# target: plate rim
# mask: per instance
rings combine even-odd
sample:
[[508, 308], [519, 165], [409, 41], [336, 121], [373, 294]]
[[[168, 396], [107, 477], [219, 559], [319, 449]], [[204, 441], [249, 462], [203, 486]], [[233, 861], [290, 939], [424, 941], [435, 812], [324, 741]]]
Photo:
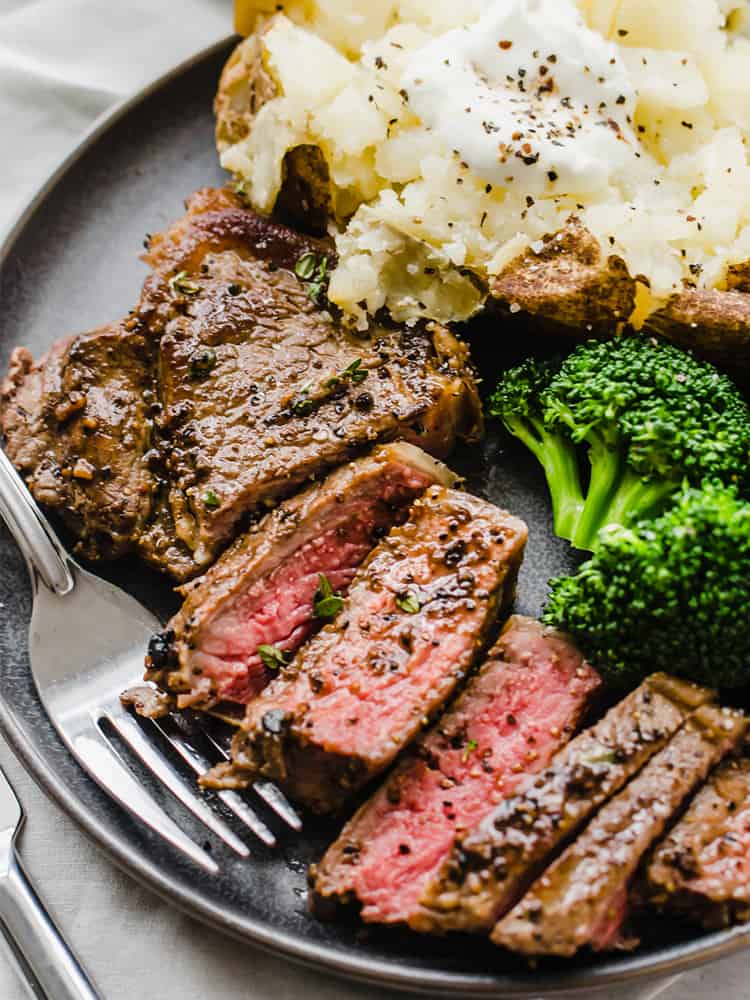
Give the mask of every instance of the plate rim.
[[[543, 993], [559, 997], [571, 992], [582, 993], [608, 986], [675, 975], [731, 955], [750, 946], [750, 924], [715, 932], [689, 941], [667, 946], [659, 951], [593, 967], [519, 975], [507, 972], [467, 974], [399, 967], [399, 961], [344, 955], [334, 946], [312, 943], [300, 935], [277, 930], [252, 917], [238, 920], [198, 893], [174, 885], [160, 869], [101, 823], [59, 781], [32, 744], [27, 743], [5, 700], [0, 696], [0, 727], [12, 750], [39, 787], [116, 866], [178, 909], [231, 937], [253, 944], [268, 953], [349, 980], [423, 995], [459, 994], [467, 998], [528, 998]], [[231, 33], [187, 58], [99, 115], [12, 220], [0, 245], [1, 272], [34, 215], [83, 155], [129, 112], [194, 67], [226, 50], [240, 36]]]

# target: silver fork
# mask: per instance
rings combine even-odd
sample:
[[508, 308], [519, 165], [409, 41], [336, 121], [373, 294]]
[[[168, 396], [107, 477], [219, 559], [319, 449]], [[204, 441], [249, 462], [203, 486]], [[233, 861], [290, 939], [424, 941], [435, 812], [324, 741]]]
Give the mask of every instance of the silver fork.
[[[29, 641], [31, 673], [48, 716], [75, 758], [109, 795], [177, 849], [210, 873], [218, 872], [218, 862], [183, 831], [142, 784], [111, 737], [114, 733], [174, 797], [241, 858], [249, 855], [249, 849], [203, 794], [172, 765], [162, 748], [165, 742], [195, 774], [203, 774], [212, 764], [187, 736], [160, 722], [139, 721], [120, 702], [121, 691], [142, 682], [143, 658], [150, 636], [161, 627], [159, 621], [130, 595], [80, 567], [66, 552], [3, 451], [0, 448], [0, 513], [25, 557], [31, 577], [34, 598]], [[232, 791], [219, 791], [215, 798], [270, 848], [277, 838], [241, 795]], [[255, 791], [284, 822], [297, 831], [302, 822], [279, 790], [268, 783], [257, 783]], [[207, 737], [217, 755], [227, 756], [219, 744]]]

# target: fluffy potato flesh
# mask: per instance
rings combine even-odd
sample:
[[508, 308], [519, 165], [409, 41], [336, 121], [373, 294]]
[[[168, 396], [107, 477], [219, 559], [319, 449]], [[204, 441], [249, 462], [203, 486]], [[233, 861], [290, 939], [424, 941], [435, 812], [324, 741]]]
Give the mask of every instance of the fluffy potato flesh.
[[383, 305], [403, 322], [425, 316], [443, 321], [465, 319], [482, 306], [490, 284], [508, 262], [548, 234], [560, 231], [573, 214], [596, 237], [605, 253], [622, 257], [631, 275], [641, 277], [633, 320], [638, 325], [682, 288], [724, 288], [728, 267], [750, 258], [750, 51], [745, 2], [712, 0], [575, 0], [586, 26], [614, 47], [635, 95], [631, 126], [643, 160], [633, 177], [602, 190], [569, 194], [558, 189], [530, 199], [528, 191], [492, 183], [465, 163], [459, 149], [442, 139], [416, 115], [404, 86], [404, 75], [413, 55], [450, 30], [474, 25], [490, 5], [489, 0], [349, 0], [291, 0], [282, 10], [264, 0], [236, 0], [236, 25], [242, 32], [259, 31], [265, 69], [278, 91], [258, 112], [248, 135], [223, 152], [222, 164], [243, 179], [251, 201], [261, 211], [271, 211], [284, 181], [284, 155], [299, 145], [318, 146], [327, 164], [339, 263], [330, 280], [329, 298], [361, 326]]

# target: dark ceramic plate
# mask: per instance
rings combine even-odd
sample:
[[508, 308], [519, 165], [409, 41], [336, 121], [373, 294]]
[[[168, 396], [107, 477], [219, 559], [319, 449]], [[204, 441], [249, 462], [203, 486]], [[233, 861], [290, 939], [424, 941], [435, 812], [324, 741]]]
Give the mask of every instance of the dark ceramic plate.
[[[337, 833], [337, 826], [307, 818], [303, 836], [280, 835], [280, 848], [274, 853], [254, 844], [252, 858], [244, 863], [210, 842], [222, 869], [219, 877], [207, 877], [130, 819], [93, 784], [66, 751], [42, 709], [29, 674], [26, 648], [31, 596], [23, 560], [4, 529], [0, 529], [0, 723], [20, 758], [41, 785], [118, 864], [175, 904], [216, 927], [287, 957], [357, 979], [437, 995], [509, 997], [550, 994], [675, 971], [743, 946], [742, 929], [698, 938], [651, 936], [637, 955], [539, 967], [533, 975], [483, 942], [472, 940], [435, 941], [405, 932], [381, 933], [354, 926], [318, 924], [306, 911], [305, 870]], [[101, 121], [30, 206], [0, 253], [0, 367], [4, 369], [11, 347], [22, 343], [38, 355], [61, 335], [89, 329], [125, 314], [135, 302], [146, 268], [138, 259], [145, 233], [161, 229], [181, 214], [183, 197], [199, 187], [224, 182], [213, 145], [211, 104], [221, 65], [230, 49], [230, 39], [187, 63]], [[519, 586], [518, 609], [538, 614], [550, 574], [572, 570], [574, 561], [567, 546], [552, 536], [545, 487], [536, 467], [509, 442], [490, 433], [482, 447], [456, 456], [454, 464], [467, 475], [471, 488], [524, 517], [530, 526], [530, 543]], [[167, 584], [136, 564], [109, 567], [107, 575], [165, 616], [176, 604]], [[500, 330], [471, 330], [477, 361], [488, 377], [514, 357], [500, 342]], [[530, 342], [520, 327], [514, 337], [518, 356]], [[201, 836], [186, 814], [176, 816], [188, 832]], [[170, 799], [164, 808], [177, 815]]]

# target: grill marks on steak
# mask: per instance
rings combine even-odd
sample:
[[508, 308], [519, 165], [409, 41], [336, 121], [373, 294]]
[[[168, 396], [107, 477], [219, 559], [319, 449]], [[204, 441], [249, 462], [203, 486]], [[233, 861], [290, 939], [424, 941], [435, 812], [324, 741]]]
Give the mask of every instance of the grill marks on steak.
[[[472, 831], [459, 840], [437, 876], [427, 886], [421, 898], [424, 909], [423, 928], [434, 930], [488, 931], [500, 917], [512, 907], [555, 852], [578, 831], [600, 805], [623, 787], [651, 756], [660, 751], [692, 710], [714, 698], [713, 692], [662, 674], [655, 674], [613, 708], [597, 724], [581, 733], [557, 754], [547, 769], [537, 776], [526, 778], [514, 794], [508, 797]], [[523, 647], [508, 650], [509, 657], [523, 655]]]
[[497, 616], [512, 597], [527, 535], [525, 524], [480, 499], [441, 487], [432, 487], [413, 505], [408, 521], [388, 534], [358, 570], [338, 619], [310, 640], [287, 669], [249, 706], [243, 729], [234, 737], [232, 775], [246, 782], [262, 774], [280, 783], [290, 796], [321, 813], [336, 812], [352, 794], [385, 769], [450, 697], [474, 663]]
[[86, 556], [119, 556], [129, 549], [149, 516], [153, 502], [154, 484], [146, 456], [151, 443], [151, 411], [155, 400], [151, 378], [152, 349], [150, 340], [137, 320], [131, 319], [87, 334], [58, 341], [37, 364], [26, 349], [18, 348], [12, 356], [9, 372], [0, 392], [0, 427], [9, 456], [26, 480], [33, 495], [40, 503], [59, 512], [80, 538], [80, 549]]
[[258, 654], [259, 645], [272, 645], [292, 655], [315, 629], [314, 600], [321, 573], [326, 576], [335, 592], [346, 593], [356, 569], [384, 533], [406, 516], [411, 502], [434, 482], [450, 485], [455, 478], [444, 466], [414, 446], [401, 442], [378, 447], [372, 454], [349, 464], [281, 505], [240, 537], [201, 579], [182, 588], [187, 600], [167, 626], [165, 649], [159, 649], [146, 676], [170, 692], [178, 692], [178, 707], [207, 708], [222, 700], [246, 703], [266, 685], [271, 675]]
[[491, 936], [496, 944], [524, 954], [571, 956], [586, 945], [598, 951], [615, 945], [627, 911], [627, 888], [645, 852], [663, 831], [670, 818], [696, 786], [705, 779], [710, 769], [743, 739], [749, 721], [740, 713], [707, 704], [697, 709], [661, 752], [654, 757], [621, 793], [605, 805], [590, 824], [537, 881], [521, 901], [495, 928]]
[[89, 557], [117, 555], [129, 547], [182, 582], [209, 566], [236, 532], [239, 522], [296, 491], [297, 487], [380, 442], [404, 437], [439, 457], [449, 453], [457, 435], [473, 436], [481, 425], [481, 414], [466, 347], [437, 324], [406, 329], [380, 325], [360, 334], [344, 329], [329, 312], [310, 301], [309, 288], [293, 271], [302, 254], [330, 255], [329, 244], [306, 237], [252, 213], [231, 191], [204, 189], [189, 199], [186, 215], [168, 231], [153, 238], [147, 258], [155, 272], [146, 280], [137, 313], [122, 323], [56, 345], [36, 366], [26, 351], [17, 352], [3, 389], [0, 423], [10, 457], [28, 478], [36, 498], [67, 516]]
[[[484, 665], [457, 700], [398, 767], [388, 781], [363, 805], [312, 873], [313, 907], [322, 915], [336, 903], [359, 902], [363, 920], [390, 923], [405, 922], [418, 929], [422, 910], [418, 902], [424, 885], [450, 851], [456, 832], [476, 825], [502, 795], [511, 793], [521, 778], [521, 772], [537, 773], [570, 737], [600, 683], [599, 677], [564, 637], [525, 617], [512, 616]], [[524, 662], [513, 661], [511, 654], [515, 646], [535, 650], [535, 655], [523, 655]]]
[[708, 929], [724, 927], [735, 921], [750, 920], [750, 758], [745, 756], [739, 759], [729, 759], [716, 769], [705, 786], [699, 791], [682, 818], [655, 851], [646, 872], [646, 895], [648, 902], [662, 910], [675, 913], [702, 924]]

